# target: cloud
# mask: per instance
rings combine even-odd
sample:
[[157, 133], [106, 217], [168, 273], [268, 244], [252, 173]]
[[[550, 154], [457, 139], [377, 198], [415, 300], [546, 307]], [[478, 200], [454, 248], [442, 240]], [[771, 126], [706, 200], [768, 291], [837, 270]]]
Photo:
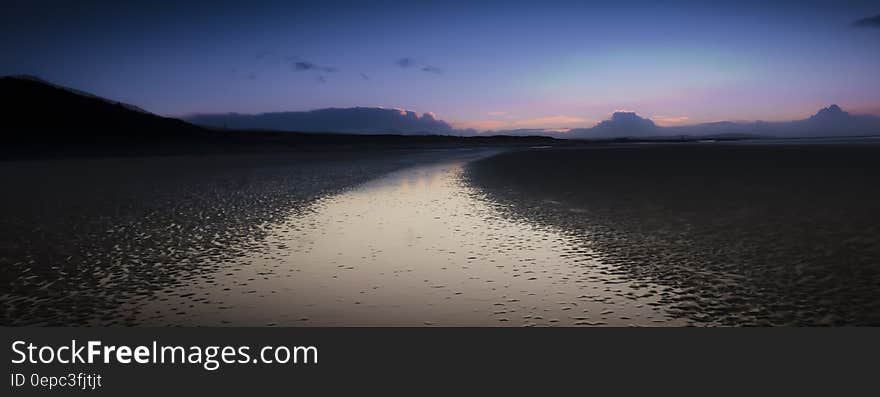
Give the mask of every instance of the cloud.
[[438, 74], [442, 74], [442, 69], [439, 68], [434, 66], [433, 66], [428, 65], [423, 67], [419, 70], [426, 72]]
[[296, 71], [316, 71], [327, 72], [331, 73], [337, 71], [337, 69], [333, 67], [320, 66], [311, 62], [305, 61], [297, 61], [292, 64], [292, 68]]
[[655, 115], [651, 118], [657, 125], [664, 126], [668, 126], [683, 123], [688, 121], [690, 119], [686, 116], [677, 116], [673, 117], [671, 116]]
[[293, 70], [299, 72], [315, 72], [320, 73], [315, 76], [316, 81], [323, 84], [327, 82], [327, 77], [321, 73], [333, 73], [339, 71], [334, 67], [323, 66], [312, 62], [293, 57], [287, 57], [287, 59], [292, 60], [290, 65]]
[[409, 68], [418, 67], [419, 70], [424, 72], [438, 74], [442, 74], [443, 72], [442, 68], [435, 66], [426, 64], [422, 64], [414, 58], [408, 57], [404, 57], [399, 59], [395, 63], [401, 68], [407, 69]]
[[446, 122], [438, 119], [431, 113], [418, 114], [404, 109], [391, 109], [359, 107], [355, 108], [333, 108], [302, 112], [283, 112], [252, 114], [209, 114], [193, 115], [185, 118], [193, 123], [215, 127], [224, 127], [236, 129], [259, 129], [285, 131], [350, 133], [357, 134], [453, 134], [458, 133]]
[[516, 121], [511, 124], [516, 127], [539, 127], [543, 128], [562, 127], [571, 127], [572, 124], [588, 122], [590, 120], [582, 118], [560, 115], [556, 116], [543, 117]]
[[404, 68], [408, 68], [413, 66], [417, 63], [416, 62], [413, 58], [405, 57], [397, 60], [396, 63], [399, 67]]
[[566, 138], [565, 134], [570, 130], [563, 128], [562, 129], [544, 128], [522, 128], [520, 129], [499, 129], [484, 131], [480, 131], [472, 129], [468, 130], [473, 134], [477, 134], [481, 133], [495, 135], [520, 136], [550, 136], [560, 138]]
[[738, 122], [724, 121], [682, 126], [663, 125], [664, 122], [683, 122], [687, 120], [685, 116], [675, 117], [653, 116], [660, 126], [654, 124], [651, 120], [642, 118], [633, 112], [615, 112], [610, 119], [602, 122], [591, 128], [571, 130], [567, 137], [582, 139], [587, 138], [640, 138], [680, 136], [707, 137], [816, 137], [880, 135], [880, 117], [869, 115], [855, 115], [845, 111], [836, 105], [830, 105], [806, 119], [781, 122]]
[[867, 114], [871, 115], [880, 116], [880, 104], [865, 104], [867, 105], [862, 105], [851, 109], [853, 113], [860, 114]]
[[677, 134], [688, 135], [739, 135], [785, 137], [815, 137], [876, 135], [880, 134], [880, 117], [869, 115], [858, 115], [847, 112], [836, 105], [831, 105], [818, 111], [807, 119], [783, 122], [720, 122], [678, 127], [668, 127], [669, 130]]
[[[561, 130], [567, 130], [575, 124], [589, 122], [588, 119], [560, 115], [513, 121], [494, 119], [453, 122], [453, 127], [460, 129], [469, 129], [479, 131], [493, 131], [504, 134], [516, 132], [517, 134], [527, 131], [541, 131], [553, 133], [557, 133]], [[506, 112], [489, 112], [489, 116], [496, 117], [508, 115]]]
[[875, 15], [875, 16], [863, 18], [853, 22], [852, 24], [854, 27], [865, 28], [875, 28], [880, 29], [880, 15]]
[[454, 122], [452, 124], [454, 128], [459, 129], [470, 129], [474, 130], [481, 131], [497, 130], [508, 125], [505, 121], [495, 120], [478, 120], [476, 121]]
[[294, 69], [298, 71], [302, 71], [313, 70], [317, 69], [317, 65], [313, 64], [309, 62], [295, 62], [293, 65]]
[[571, 137], [582, 138], [608, 138], [631, 137], [642, 137], [659, 135], [662, 131], [649, 119], [640, 117], [637, 113], [630, 111], [615, 111], [612, 115], [610, 119], [603, 121], [590, 128], [572, 129], [568, 133]]
[[369, 80], [371, 79], [370, 76], [364, 73], [360, 73], [360, 77], [364, 80]]
[[515, 120], [506, 112], [488, 112], [491, 119], [453, 122], [454, 128], [472, 130], [475, 132], [486, 132], [490, 131], [498, 134], [511, 135], [557, 135], [561, 132], [566, 132], [579, 124], [590, 123], [591, 119], [561, 115]]

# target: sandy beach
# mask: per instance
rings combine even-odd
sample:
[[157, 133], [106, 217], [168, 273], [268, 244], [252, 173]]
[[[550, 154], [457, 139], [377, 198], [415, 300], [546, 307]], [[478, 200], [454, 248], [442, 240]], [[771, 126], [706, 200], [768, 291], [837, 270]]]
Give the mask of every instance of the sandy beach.
[[18, 194], [5, 197], [3, 266], [11, 270], [4, 282], [4, 323], [12, 325], [114, 325], [385, 326], [682, 325], [659, 302], [661, 291], [617, 277], [613, 266], [596, 261], [594, 252], [565, 230], [508, 218], [465, 179], [466, 164], [506, 149], [473, 149], [375, 152], [362, 154], [309, 154], [213, 156], [202, 158], [188, 156], [3, 163], [5, 182], [19, 186]]
[[835, 325], [877, 324], [880, 311], [880, 242], [876, 241], [880, 191], [873, 178], [879, 167], [875, 146], [821, 145], [629, 144], [603, 146], [353, 151], [15, 161], [0, 164], [2, 183], [17, 187], [3, 197], [2, 296], [4, 325], [253, 326], [522, 326]]
[[421, 164], [392, 172], [339, 194], [326, 196], [297, 210], [267, 231], [265, 237], [249, 245], [247, 254], [224, 262], [215, 273], [190, 277], [180, 286], [159, 291], [149, 302], [133, 302], [129, 305], [141, 324], [156, 325], [342, 326], [583, 326], [682, 325], [686, 323], [672, 318], [658, 302], [660, 292], [644, 282], [637, 285], [614, 275], [614, 267], [598, 261], [580, 239], [556, 227], [529, 224], [526, 220], [509, 219], [463, 178], [468, 162], [492, 156], [495, 152], [482, 150], [448, 153], [442, 161]]
[[14, 161], [0, 163], [0, 182], [7, 188], [2, 196], [0, 224], [0, 266], [4, 269], [0, 283], [3, 325], [135, 325], [132, 313], [124, 311], [124, 302], [151, 300], [154, 294], [216, 270], [216, 265], [249, 252], [249, 246], [265, 236], [265, 228], [282, 220], [294, 209], [302, 207], [322, 196], [331, 195], [378, 176], [405, 167], [445, 158], [445, 151], [420, 150], [326, 151], [257, 154], [168, 156]]
[[625, 145], [588, 149], [556, 150], [552, 149], [511, 152], [473, 163], [467, 175], [511, 217], [520, 217], [538, 224], [553, 225], [580, 235], [605, 263], [616, 264], [621, 277], [665, 285], [676, 292], [663, 295], [662, 302], [671, 306], [673, 314], [705, 325], [880, 325], [880, 243], [877, 239], [880, 214], [880, 187], [875, 180], [880, 168], [878, 145], [692, 144], [684, 145]]

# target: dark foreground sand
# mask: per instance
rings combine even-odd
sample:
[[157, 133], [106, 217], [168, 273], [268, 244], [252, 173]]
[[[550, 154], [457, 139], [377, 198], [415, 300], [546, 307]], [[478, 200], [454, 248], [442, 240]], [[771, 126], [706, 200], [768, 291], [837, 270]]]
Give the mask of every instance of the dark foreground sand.
[[394, 170], [446, 157], [443, 150], [372, 150], [361, 152], [350, 151], [194, 156], [174, 156], [0, 162], [0, 183], [5, 188], [0, 203], [0, 325], [44, 325], [133, 324], [136, 313], [123, 312], [121, 303], [134, 300], [150, 300], [157, 292], [213, 273], [217, 264], [250, 251], [248, 245], [260, 241], [266, 227], [284, 218], [292, 209], [300, 208], [316, 198], [332, 194]]
[[675, 292], [664, 292], [662, 300], [673, 305], [672, 313], [700, 323], [738, 325], [880, 325], [880, 146], [818, 145], [813, 146], [692, 144], [688, 145], [637, 145], [597, 148], [528, 150], [502, 154], [470, 164], [469, 180], [487, 193], [508, 215], [576, 231], [608, 262], [619, 264], [619, 272], [626, 277], [671, 287]]

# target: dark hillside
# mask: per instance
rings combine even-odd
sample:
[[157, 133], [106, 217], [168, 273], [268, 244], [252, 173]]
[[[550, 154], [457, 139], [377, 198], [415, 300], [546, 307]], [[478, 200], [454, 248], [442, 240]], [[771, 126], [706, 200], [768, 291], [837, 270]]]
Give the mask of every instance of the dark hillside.
[[22, 77], [1, 77], [0, 84], [4, 105], [0, 110], [0, 119], [2, 123], [2, 143], [7, 144], [102, 144], [152, 142], [192, 140], [204, 137], [208, 134], [203, 128], [175, 119], [162, 117], [142, 111], [132, 106], [89, 95], [49, 84], [35, 79]]

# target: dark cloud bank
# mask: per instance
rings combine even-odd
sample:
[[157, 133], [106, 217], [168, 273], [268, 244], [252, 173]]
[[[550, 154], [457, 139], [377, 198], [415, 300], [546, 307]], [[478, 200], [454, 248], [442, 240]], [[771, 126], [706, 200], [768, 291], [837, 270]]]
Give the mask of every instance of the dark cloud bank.
[[318, 71], [331, 73], [337, 71], [337, 69], [333, 67], [322, 66], [306, 61], [297, 61], [292, 64], [292, 68], [297, 71]]
[[414, 112], [394, 109], [357, 107], [355, 108], [332, 108], [301, 112], [281, 112], [254, 114], [239, 114], [235, 113], [194, 115], [186, 118], [188, 121], [205, 126], [234, 129], [253, 129], [306, 132], [327, 132], [365, 134], [455, 134], [456, 132], [450, 125], [428, 113], [420, 115]]
[[837, 104], [822, 109], [808, 119], [785, 122], [731, 122], [727, 121], [675, 127], [658, 127], [650, 120], [643, 118], [632, 112], [615, 112], [611, 119], [602, 122], [591, 128], [570, 130], [568, 135], [572, 138], [603, 138], [673, 136], [719, 136], [804, 137], [875, 135], [880, 134], [880, 117], [868, 115], [853, 115], [844, 111]]
[[[729, 137], [744, 136], [779, 137], [802, 137], [880, 135], [880, 117], [868, 115], [853, 115], [844, 111], [838, 105], [830, 105], [807, 119], [787, 122], [718, 122], [676, 127], [661, 127], [633, 112], [615, 112], [610, 119], [589, 128], [573, 129], [564, 134], [537, 129], [492, 131], [491, 134], [508, 135], [545, 135], [576, 139], [639, 138], [683, 136], [702, 136]], [[186, 118], [189, 122], [214, 127], [236, 129], [256, 129], [310, 132], [329, 132], [367, 134], [418, 134], [473, 135], [481, 131], [454, 129], [446, 122], [428, 113], [420, 115], [414, 112], [394, 109], [357, 107], [359, 108], [333, 108], [302, 112], [279, 112], [248, 115], [235, 113], [194, 115]]]
[[639, 117], [635, 112], [615, 112], [610, 119], [601, 122], [591, 128], [570, 130], [568, 135], [573, 138], [617, 137], [628, 136], [640, 136], [638, 137], [660, 135], [660, 129], [651, 120]]
[[880, 15], [875, 15], [875, 16], [863, 18], [853, 22], [853, 26], [858, 27], [871, 28], [875, 28], [880, 29]]

